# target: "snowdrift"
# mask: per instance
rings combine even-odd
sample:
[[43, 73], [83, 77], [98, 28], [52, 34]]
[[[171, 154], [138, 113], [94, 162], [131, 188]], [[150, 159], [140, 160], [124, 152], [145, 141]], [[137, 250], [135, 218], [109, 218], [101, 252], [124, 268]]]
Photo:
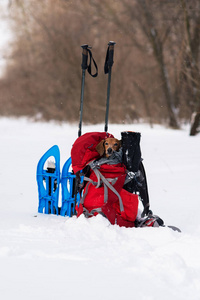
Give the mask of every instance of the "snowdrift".
[[[77, 136], [77, 126], [67, 124], [43, 123], [34, 123], [25, 119], [14, 119], [0, 118], [1, 155], [0, 184], [0, 199], [1, 203], [0, 216], [0, 273], [1, 277], [0, 288], [1, 299], [8, 300], [15, 298], [23, 300], [40, 299], [78, 299], [114, 299], [167, 300], [200, 299], [200, 227], [199, 214], [200, 204], [199, 200], [200, 190], [199, 176], [200, 156], [200, 135], [193, 138], [188, 136], [188, 127], [178, 131], [174, 131], [157, 126], [152, 129], [145, 125], [136, 124], [130, 125], [110, 125], [108, 130], [120, 139], [120, 131], [128, 130], [142, 132], [141, 146], [147, 177], [150, 197], [151, 209], [164, 220], [166, 224], [178, 226], [183, 233], [175, 232], [168, 228], [121, 228], [116, 225], [112, 226], [107, 220], [100, 216], [89, 219], [75, 217], [71, 218], [52, 215], [37, 214], [38, 200], [36, 178], [36, 166], [41, 155], [54, 144], [58, 144], [61, 152], [61, 167], [70, 155], [71, 146]], [[93, 131], [103, 131], [103, 124], [94, 126], [84, 126], [84, 132]]]

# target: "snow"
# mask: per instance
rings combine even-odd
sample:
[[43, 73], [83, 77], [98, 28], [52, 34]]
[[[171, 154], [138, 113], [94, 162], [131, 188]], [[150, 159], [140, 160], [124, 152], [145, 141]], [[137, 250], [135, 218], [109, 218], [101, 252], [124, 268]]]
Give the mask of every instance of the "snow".
[[[71, 218], [37, 213], [38, 199], [36, 179], [36, 169], [39, 158], [53, 145], [57, 143], [61, 152], [61, 167], [69, 156], [71, 147], [78, 134], [78, 124], [35, 123], [24, 118], [18, 119], [0, 118], [1, 160], [0, 167], [0, 199], [1, 203], [0, 216], [0, 291], [1, 299], [7, 300], [14, 299], [28, 300], [37, 299], [47, 300], [62, 299], [114, 299], [169, 300], [200, 299], [200, 223], [199, 216], [200, 204], [199, 200], [200, 190], [199, 172], [200, 160], [200, 135], [195, 137], [189, 137], [187, 126], [181, 130], [175, 131], [158, 126], [152, 129], [147, 125], [138, 124], [126, 125], [109, 125], [109, 131], [119, 138], [121, 131], [129, 130], [138, 131], [142, 134], [141, 145], [148, 182], [151, 205], [153, 212], [163, 218], [166, 224], [181, 227], [182, 233], [175, 232], [168, 228], [122, 228], [110, 225], [108, 221], [100, 216], [89, 219], [75, 217]], [[102, 124], [93, 126], [83, 126], [83, 133], [91, 131], [103, 131], [104, 126]]]

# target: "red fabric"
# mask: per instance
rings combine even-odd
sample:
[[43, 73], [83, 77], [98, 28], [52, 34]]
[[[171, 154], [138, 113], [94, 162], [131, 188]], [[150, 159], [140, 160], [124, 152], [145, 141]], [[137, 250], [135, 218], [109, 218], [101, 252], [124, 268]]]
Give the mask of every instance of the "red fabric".
[[[120, 211], [119, 199], [117, 195], [112, 191], [108, 187], [108, 198], [107, 203], [104, 203], [104, 187], [103, 185], [98, 188], [91, 183], [87, 183], [83, 193], [87, 193], [84, 202], [84, 206], [89, 212], [94, 209], [101, 207], [102, 211], [112, 224], [117, 224], [120, 226], [131, 227], [135, 227], [134, 222], [136, 218], [138, 209], [138, 196], [127, 191], [123, 189], [123, 187], [126, 175], [126, 170], [123, 164], [119, 164], [113, 165], [103, 164], [99, 170], [104, 177], [109, 178], [118, 178], [116, 182], [113, 186], [121, 196], [124, 208], [124, 211]], [[90, 178], [94, 181], [97, 182], [96, 174], [92, 171]], [[82, 212], [82, 206], [78, 210], [78, 217]]]
[[126, 220], [121, 217], [120, 215], [116, 215], [116, 224], [120, 226], [120, 227], [124, 227], [129, 228], [135, 227], [135, 222]]
[[72, 147], [71, 153], [72, 165], [73, 172], [76, 173], [84, 168], [87, 164], [89, 162], [94, 159], [96, 159], [100, 157], [99, 153], [95, 149], [97, 145], [101, 142], [101, 140], [105, 139], [109, 137], [113, 138], [114, 136], [113, 135], [106, 132], [91, 132], [83, 135], [78, 138], [77, 138]]
[[[120, 226], [130, 227], [134, 227], [134, 222], [136, 218], [138, 209], [138, 196], [130, 193], [124, 190], [123, 187], [126, 175], [126, 169], [124, 165], [120, 163], [121, 164], [111, 165], [105, 164], [101, 166], [99, 170], [105, 178], [117, 178], [117, 180], [113, 186], [120, 195], [124, 206], [124, 211], [120, 212], [119, 200], [117, 195], [113, 191], [108, 188], [108, 199], [107, 203], [104, 203], [104, 187], [103, 185], [98, 188], [90, 183], [87, 184], [84, 190], [84, 194], [87, 189], [87, 194], [84, 201], [84, 205], [80, 204], [77, 210], [77, 217], [83, 213], [83, 205], [89, 212], [93, 209], [101, 207], [102, 211], [112, 224], [117, 224]], [[83, 135], [76, 140], [71, 150], [72, 166], [74, 173], [75, 173], [81, 170], [91, 161], [100, 157], [99, 153], [96, 150], [96, 146], [104, 139], [114, 136], [110, 134], [105, 132], [91, 132]], [[90, 176], [93, 181], [97, 182], [97, 178], [94, 172], [92, 170]]]
[[[125, 215], [122, 214], [122, 218], [124, 218], [129, 221], [134, 222], [137, 216], [139, 200], [138, 197], [138, 195], [130, 193], [124, 189], [122, 189], [120, 193], [120, 197], [121, 196], [124, 208]], [[114, 206], [115, 209], [118, 214], [120, 214], [120, 210], [119, 203], [115, 203]]]
[[[101, 166], [99, 170], [104, 177], [107, 178], [118, 178], [116, 182], [113, 186], [119, 194], [124, 184], [125, 179], [126, 175], [126, 170], [124, 166], [125, 165], [120, 164], [112, 165], [105, 164]], [[104, 204], [104, 187], [103, 185], [98, 188], [90, 183], [87, 183], [88, 187], [88, 192], [86, 197], [84, 201], [84, 205], [89, 211], [93, 209], [93, 208], [102, 207]], [[108, 201], [109, 203], [113, 203], [118, 201], [118, 196], [112, 191], [108, 188]], [[93, 181], [97, 182], [97, 178], [94, 172], [92, 170], [90, 177]], [[85, 192], [86, 191], [86, 187], [84, 191]]]

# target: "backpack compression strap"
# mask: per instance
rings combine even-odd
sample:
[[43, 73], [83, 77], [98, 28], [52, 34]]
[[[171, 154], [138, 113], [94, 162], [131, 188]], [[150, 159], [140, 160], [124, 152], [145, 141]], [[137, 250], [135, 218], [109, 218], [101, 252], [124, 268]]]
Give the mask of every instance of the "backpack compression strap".
[[97, 182], [93, 181], [89, 178], [88, 177], [84, 177], [85, 182], [86, 181], [89, 181], [86, 187], [85, 193], [81, 199], [80, 203], [83, 204], [88, 191], [89, 185], [91, 184], [96, 185], [97, 188], [100, 187], [101, 183], [103, 183], [104, 187], [104, 202], [105, 204], [108, 200], [108, 189], [109, 189], [117, 196], [119, 200], [120, 210], [122, 212], [124, 212], [124, 208], [121, 196], [113, 186], [117, 180], [117, 178], [111, 178], [113, 179], [107, 178], [105, 178], [99, 170], [100, 165], [106, 163], [107, 159], [103, 160], [102, 159], [101, 163], [98, 161], [93, 161], [88, 164], [94, 172], [97, 178]]

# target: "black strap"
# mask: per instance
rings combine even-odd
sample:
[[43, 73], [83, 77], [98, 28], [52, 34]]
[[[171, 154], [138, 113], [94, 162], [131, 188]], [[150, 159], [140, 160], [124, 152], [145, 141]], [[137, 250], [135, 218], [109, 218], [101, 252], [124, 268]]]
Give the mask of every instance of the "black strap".
[[[98, 73], [98, 68], [96, 63], [92, 55], [92, 53], [90, 49], [87, 49], [89, 54], [90, 58], [89, 64], [87, 68], [89, 74], [93, 77], [97, 77]], [[93, 63], [96, 69], [96, 73], [94, 74], [92, 74], [91, 70], [91, 66], [93, 60]]]
[[144, 217], [144, 216], [149, 214], [153, 214], [151, 210], [150, 209], [150, 204], [148, 191], [148, 187], [147, 182], [145, 169], [143, 164], [141, 160], [139, 167], [140, 170], [144, 178], [144, 182], [143, 184], [144, 186], [139, 189], [139, 191], [142, 201], [144, 208], [143, 212], [142, 213], [142, 217]]

